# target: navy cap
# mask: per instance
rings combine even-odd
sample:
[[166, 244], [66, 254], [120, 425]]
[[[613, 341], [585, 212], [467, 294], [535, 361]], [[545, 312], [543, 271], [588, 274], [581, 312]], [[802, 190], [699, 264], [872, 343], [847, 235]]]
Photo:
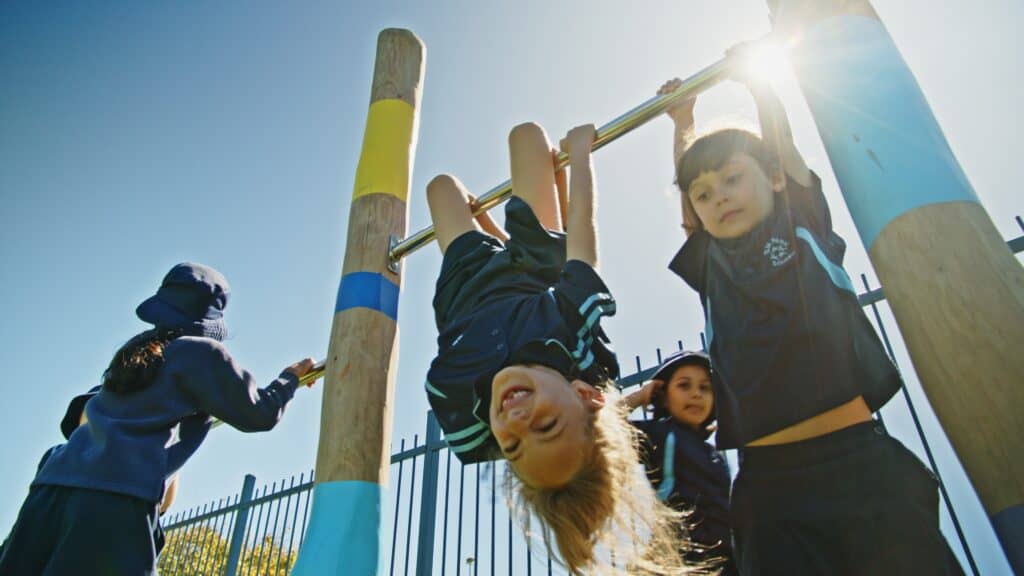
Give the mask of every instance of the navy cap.
[[[661, 380], [667, 384], [673, 373], [680, 367], [686, 365], [696, 365], [702, 367], [710, 373], [712, 371], [710, 358], [705, 352], [681, 350], [666, 357], [652, 376], [651, 380]], [[652, 403], [654, 407], [653, 415], [656, 420], [670, 416], [665, 406], [665, 386], [661, 386], [655, 393]], [[707, 420], [701, 427], [705, 427], [716, 419], [716, 411], [714, 407]], [[708, 432], [705, 436], [711, 434]]]
[[685, 365], [699, 365], [711, 372], [711, 364], [709, 356], [705, 353], [701, 351], [695, 351], [681, 350], [669, 355], [662, 363], [651, 378], [653, 380], [667, 380], [678, 367]]
[[161, 329], [176, 330], [188, 335], [204, 336], [223, 341], [227, 334], [223, 318], [223, 311], [227, 304], [230, 291], [227, 281], [216, 269], [200, 264], [187, 262], [176, 265], [168, 272], [156, 294], [142, 302], [135, 311], [140, 319]]
[[61, 431], [65, 439], [69, 439], [71, 434], [79, 425], [81, 420], [81, 416], [89, 399], [95, 396], [99, 393], [101, 386], [95, 386], [85, 393], [75, 396], [70, 402], [63, 418], [60, 424]]

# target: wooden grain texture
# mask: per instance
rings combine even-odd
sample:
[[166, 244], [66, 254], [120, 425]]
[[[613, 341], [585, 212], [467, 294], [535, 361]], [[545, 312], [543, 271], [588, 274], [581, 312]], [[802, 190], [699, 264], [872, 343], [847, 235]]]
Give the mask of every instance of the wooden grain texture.
[[925, 392], [990, 516], [1010, 506], [1024, 504], [1024, 378], [1024, 269], [1009, 249], [981, 205], [972, 202], [949, 202], [918, 208], [895, 219], [880, 234], [869, 252]]
[[421, 98], [425, 61], [425, 48], [420, 39], [411, 31], [402, 29], [385, 29], [379, 34], [370, 102], [391, 98], [400, 99], [417, 109]]
[[363, 308], [354, 308], [337, 313], [332, 329], [323, 401], [316, 473], [318, 482], [352, 480], [373, 482], [385, 487], [388, 481], [394, 392], [398, 359], [398, 328], [396, 322], [379, 312]]
[[[384, 486], [388, 483], [394, 390], [398, 357], [397, 322], [387, 314], [368, 308], [349, 308], [336, 312], [333, 320], [325, 377], [316, 473], [317, 482], [360, 480]], [[394, 194], [372, 194], [354, 197], [351, 203], [342, 276], [357, 272], [377, 273], [400, 288], [402, 275], [387, 270], [387, 252], [390, 236], [405, 237], [407, 230], [407, 204]], [[410, 159], [415, 146], [418, 111], [424, 65], [424, 46], [411, 31], [388, 29], [379, 34], [371, 103], [386, 98], [399, 98], [411, 105], [414, 111], [413, 134], [401, 150], [386, 150], [382, 152]]]

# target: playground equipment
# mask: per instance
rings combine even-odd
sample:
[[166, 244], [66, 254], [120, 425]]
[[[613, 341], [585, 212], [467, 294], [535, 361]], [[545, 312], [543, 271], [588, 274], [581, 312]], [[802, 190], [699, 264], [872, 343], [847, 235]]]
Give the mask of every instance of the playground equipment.
[[[791, 49], [795, 67], [850, 210], [888, 296], [924, 388], [988, 512], [1013, 568], [1024, 572], [1024, 462], [1014, 456], [1024, 452], [1024, 406], [1024, 355], [1016, 353], [1012, 343], [1024, 341], [1024, 271], [997, 233], [952, 154], [915, 80], [868, 2], [774, 0], [776, 30], [802, 31], [802, 40]], [[432, 227], [405, 239], [408, 189], [416, 138], [425, 49], [412, 31], [389, 29], [379, 35], [369, 114], [352, 198], [347, 245], [328, 355], [312, 517], [294, 574], [373, 574], [381, 570], [381, 493], [388, 480], [388, 455], [397, 351], [397, 305], [401, 282], [401, 259], [433, 239]], [[685, 80], [675, 92], [649, 100], [599, 128], [596, 150], [660, 115], [673, 101], [695, 95], [721, 81], [732, 62], [726, 57]], [[511, 195], [510, 180], [480, 196], [474, 214], [495, 207]]]
[[382, 558], [380, 535], [382, 492], [388, 481], [391, 422], [397, 362], [397, 307], [401, 281], [400, 266], [389, 270], [386, 252], [391, 238], [405, 236], [408, 209], [406, 203], [415, 148], [425, 55], [423, 43], [409, 30], [387, 29], [379, 35], [367, 124], [352, 196], [346, 250], [327, 359], [313, 506], [308, 532], [294, 570], [296, 575], [351, 574], [379, 574]]
[[800, 33], [790, 57], [852, 216], [884, 289], [922, 385], [940, 421], [985, 508], [1014, 571], [1024, 572], [1024, 435], [1024, 358], [1016, 344], [1024, 340], [1024, 270], [998, 233], [953, 154], [917, 82], [869, 2], [782, 0], [774, 3], [776, 31]]

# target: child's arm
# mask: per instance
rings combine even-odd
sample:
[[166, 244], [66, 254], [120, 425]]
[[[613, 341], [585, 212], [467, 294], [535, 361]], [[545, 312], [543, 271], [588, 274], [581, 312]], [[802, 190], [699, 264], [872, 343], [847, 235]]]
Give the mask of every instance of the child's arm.
[[[739, 65], [732, 67], [732, 75], [735, 80], [743, 84], [750, 92], [756, 104], [761, 131], [762, 140], [767, 144], [774, 147], [778, 151], [782, 169], [799, 184], [806, 187], [811, 185], [811, 174], [802, 156], [795, 146], [785, 109], [777, 95], [765, 79], [760, 77], [749, 66]], [[741, 61], [745, 55], [757, 47], [749, 43], [742, 43], [730, 49], [728, 53], [734, 60]]]
[[799, 184], [806, 187], [811, 185], [811, 174], [802, 156], [795, 146], [787, 116], [781, 101], [769, 85], [763, 82], [751, 82], [746, 84], [754, 99], [757, 107], [763, 141], [778, 150], [782, 169]]
[[175, 499], [179, 484], [179, 474], [175, 474], [171, 478], [165, 489], [164, 495], [159, 508], [159, 514], [162, 515], [166, 513], [173, 503]]
[[598, 266], [593, 170], [591, 159], [592, 146], [596, 135], [596, 130], [593, 124], [587, 124], [572, 129], [563, 141], [563, 148], [569, 156], [570, 178], [566, 228], [567, 232], [566, 248], [567, 252], [567, 260], [579, 260], [588, 264], [596, 270]]
[[651, 404], [656, 391], [664, 385], [664, 382], [660, 380], [651, 380], [644, 383], [641, 388], [624, 397], [623, 401], [627, 408], [631, 410], [641, 407], [645, 407]]
[[[664, 112], [672, 119], [674, 126], [673, 151], [673, 166], [677, 165], [684, 152], [693, 141], [695, 136], [694, 124], [694, 107], [696, 102], [696, 98], [688, 98], [676, 102]], [[682, 83], [681, 79], [675, 78], [664, 83], [656, 94], [661, 95], [675, 91]]]

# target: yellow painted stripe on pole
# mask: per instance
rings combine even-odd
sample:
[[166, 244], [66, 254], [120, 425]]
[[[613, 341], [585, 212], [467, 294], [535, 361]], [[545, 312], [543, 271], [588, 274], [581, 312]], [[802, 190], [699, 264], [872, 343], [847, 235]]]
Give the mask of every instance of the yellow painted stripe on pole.
[[406, 202], [412, 165], [414, 109], [411, 105], [401, 99], [385, 99], [374, 102], [370, 105], [361, 153], [356, 175], [352, 198], [355, 199], [365, 195], [379, 193], [390, 194]]

